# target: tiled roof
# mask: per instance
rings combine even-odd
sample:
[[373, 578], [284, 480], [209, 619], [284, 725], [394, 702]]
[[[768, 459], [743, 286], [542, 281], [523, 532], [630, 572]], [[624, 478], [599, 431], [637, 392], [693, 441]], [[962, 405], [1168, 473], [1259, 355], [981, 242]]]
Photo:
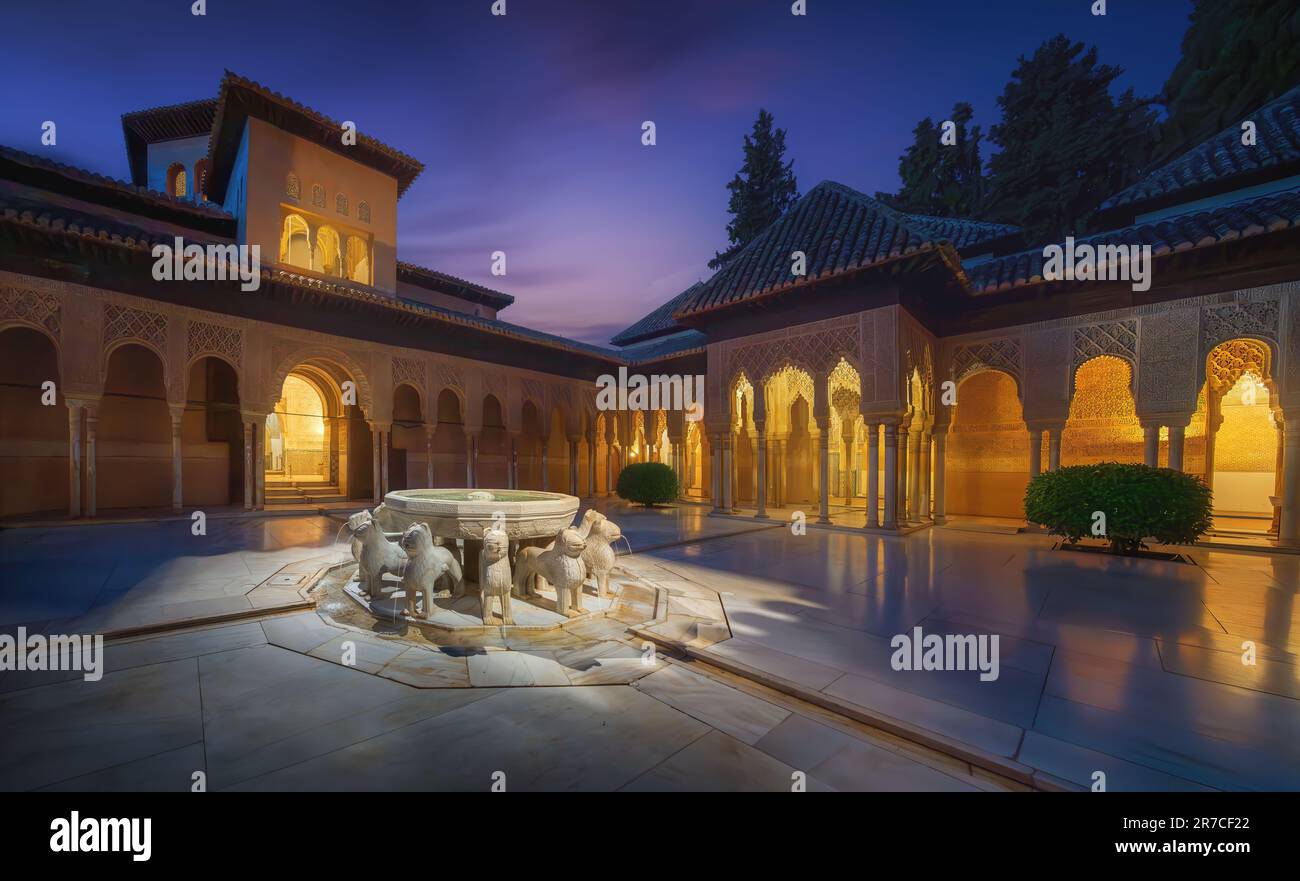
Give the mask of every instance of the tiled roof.
[[503, 309], [516, 301], [514, 297], [454, 276], [414, 264], [398, 261], [397, 265], [398, 279], [424, 288], [472, 302], [488, 305], [496, 309]]
[[617, 351], [620, 356], [634, 363], [642, 363], [695, 352], [703, 352], [707, 341], [706, 335], [696, 330], [683, 330], [668, 335], [645, 340], [636, 344], [625, 346]]
[[124, 197], [127, 203], [146, 203], [207, 218], [233, 219], [230, 214], [211, 204], [197, 204], [187, 199], [180, 198], [98, 174], [90, 171], [63, 164], [5, 146], [0, 144], [0, 179], [17, 179], [17, 172], [27, 171], [26, 178], [35, 174], [43, 179], [32, 184], [60, 192], [66, 190], [56, 185], [61, 181], [82, 185], [86, 188], [117, 197]]
[[909, 225], [919, 228], [937, 240], [946, 240], [959, 250], [1004, 238], [1020, 233], [1021, 229], [1016, 226], [962, 218], [940, 217], [912, 214], [906, 214]]
[[210, 135], [218, 102], [210, 98], [191, 102], [137, 111], [122, 115], [122, 124], [133, 184], [142, 185], [147, 181], [147, 146], [152, 143], [183, 138]]
[[1147, 175], [1133, 185], [1108, 199], [1099, 210], [1102, 214], [1123, 207], [1143, 206], [1143, 210], [1195, 199], [1249, 185], [1260, 179], [1281, 177], [1300, 172], [1300, 85], [1247, 116], [1256, 126], [1256, 145], [1243, 145], [1241, 123], [1230, 127]]
[[[1180, 252], [1300, 226], [1300, 187], [1245, 199], [1225, 205], [1188, 212], [1154, 221], [1076, 239], [1076, 244], [1150, 244], [1153, 256]], [[972, 293], [984, 293], [1042, 283], [1044, 257], [1042, 247], [982, 262], [968, 264], [965, 269]]]
[[674, 312], [699, 289], [703, 286], [704, 282], [697, 282], [611, 338], [611, 343], [616, 346], [625, 346], [642, 340], [683, 329], [673, 319]]
[[414, 158], [358, 131], [355, 146], [343, 146], [341, 138], [343, 124], [248, 79], [226, 71], [221, 84], [208, 153], [213, 162], [211, 187], [214, 193], [221, 194], [227, 186], [243, 131], [245, 119], [249, 116], [265, 120], [296, 135], [396, 178], [399, 198], [423, 170], [424, 165]]
[[[147, 250], [157, 243], [173, 244], [175, 232], [150, 227], [145, 218], [141, 218], [142, 223], [135, 224], [115, 216], [107, 216], [91, 211], [52, 204], [48, 201], [29, 198], [9, 191], [7, 187], [0, 186], [0, 216], [3, 220], [84, 238], [97, 239], [135, 248]], [[229, 243], [231, 240], [213, 236], [195, 238], [187, 234], [186, 241], [200, 244], [215, 243]]]
[[[813, 188], [781, 217], [763, 231], [673, 313], [676, 318], [708, 311], [805, 285], [833, 276], [878, 265], [925, 250], [934, 250], [941, 238], [903, 214], [864, 194], [832, 181], [824, 181]], [[806, 276], [791, 275], [793, 251], [802, 251], [807, 255]]]

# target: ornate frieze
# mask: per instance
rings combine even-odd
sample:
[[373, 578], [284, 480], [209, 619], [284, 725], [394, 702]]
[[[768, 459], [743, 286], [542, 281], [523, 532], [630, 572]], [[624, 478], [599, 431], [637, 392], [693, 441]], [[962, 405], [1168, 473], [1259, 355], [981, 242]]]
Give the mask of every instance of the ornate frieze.
[[205, 322], [192, 320], [188, 322], [187, 337], [187, 362], [202, 354], [215, 354], [223, 356], [236, 366], [242, 363], [242, 333], [241, 329]]
[[1123, 358], [1131, 364], [1137, 364], [1138, 323], [1136, 318], [1074, 327], [1071, 369], [1076, 370], [1084, 363], [1092, 358], [1102, 355], [1112, 355]]
[[10, 286], [0, 288], [0, 320], [17, 320], [41, 327], [50, 333], [55, 339], [59, 339], [61, 334], [61, 306], [59, 298], [52, 293]]
[[120, 339], [134, 339], [155, 347], [160, 354], [166, 352], [167, 316], [162, 313], [120, 306], [110, 303], [104, 304], [103, 341], [106, 345]]

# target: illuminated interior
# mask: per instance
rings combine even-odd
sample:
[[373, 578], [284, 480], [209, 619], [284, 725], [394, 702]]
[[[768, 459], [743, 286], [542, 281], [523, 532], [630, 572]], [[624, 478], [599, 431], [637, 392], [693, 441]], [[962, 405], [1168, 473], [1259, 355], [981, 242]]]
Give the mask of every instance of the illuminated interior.
[[290, 206], [282, 206], [282, 223], [278, 262], [333, 278], [343, 278], [363, 284], [372, 284], [371, 237], [367, 234], [339, 227], [333, 222], [328, 222]]
[[985, 370], [966, 377], [958, 386], [955, 412], [946, 445], [946, 508], [948, 513], [1019, 518], [1023, 516], [1023, 499], [1028, 480], [1029, 440], [1015, 381], [1010, 375], [999, 371]]
[[1201, 393], [1205, 414], [1206, 430], [1201, 470], [1213, 490], [1216, 518], [1235, 517], [1255, 522], [1230, 524], [1234, 527], [1264, 531], [1274, 527], [1275, 510], [1270, 497], [1280, 495], [1281, 438], [1278, 425], [1271, 367], [1271, 352], [1266, 343], [1249, 339], [1233, 339], [1215, 347], [1206, 358], [1206, 382]]
[[1143, 431], [1138, 419], [1131, 387], [1131, 368], [1126, 360], [1107, 355], [1089, 359], [1077, 369], [1067, 422], [1062, 433], [1060, 461], [1061, 466], [1093, 464], [1105, 461], [1139, 463], [1144, 462]]
[[325, 405], [320, 393], [314, 385], [298, 375], [290, 374], [285, 380], [281, 397], [266, 420], [265, 467], [268, 474], [281, 475], [286, 479], [306, 479], [329, 478], [329, 445], [327, 433]]

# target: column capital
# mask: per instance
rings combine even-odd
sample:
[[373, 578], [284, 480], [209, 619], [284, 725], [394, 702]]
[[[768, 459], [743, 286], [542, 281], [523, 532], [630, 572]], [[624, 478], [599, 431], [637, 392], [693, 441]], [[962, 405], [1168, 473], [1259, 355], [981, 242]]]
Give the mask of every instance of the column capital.
[[1062, 431], [1065, 426], [1065, 422], [1058, 420], [1034, 420], [1026, 422], [1026, 428], [1031, 433], [1049, 433]]

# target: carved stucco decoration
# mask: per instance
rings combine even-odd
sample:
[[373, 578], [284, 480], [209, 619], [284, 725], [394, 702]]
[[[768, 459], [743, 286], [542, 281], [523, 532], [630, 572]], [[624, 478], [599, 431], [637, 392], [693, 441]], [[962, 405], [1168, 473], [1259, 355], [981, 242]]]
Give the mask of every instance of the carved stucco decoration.
[[738, 372], [743, 371], [753, 381], [763, 381], [785, 366], [792, 366], [805, 371], [815, 377], [826, 377], [843, 358], [856, 368], [859, 363], [858, 329], [856, 324], [841, 324], [802, 332], [782, 332], [784, 335], [740, 345], [728, 351], [726, 374], [728, 385], [733, 384]]
[[435, 361], [433, 365], [433, 375], [435, 384], [439, 390], [449, 387], [455, 389], [463, 399], [465, 391], [465, 386], [462, 373], [458, 366], [444, 361]]
[[952, 377], [959, 384], [969, 376], [979, 371], [989, 369], [1001, 371], [1011, 376], [1021, 383], [1023, 377], [1021, 345], [1014, 337], [958, 345], [952, 356]]
[[1181, 308], [1165, 310], [1144, 316], [1141, 320], [1140, 366], [1137, 371], [1138, 385], [1136, 399], [1138, 413], [1177, 412], [1191, 412], [1195, 410], [1199, 385], [1197, 365], [1198, 348], [1196, 343], [1200, 317], [1196, 309]]
[[495, 370], [484, 370], [482, 376], [482, 384], [484, 393], [493, 395], [501, 406], [505, 406], [508, 385], [506, 373]]
[[306, 341], [285, 340], [276, 342], [272, 345], [270, 362], [268, 366], [271, 372], [264, 390], [268, 400], [263, 401], [268, 413], [279, 398], [285, 379], [294, 367], [311, 360], [320, 360], [333, 365], [356, 384], [357, 403], [367, 418], [375, 418], [372, 391], [368, 374], [361, 366], [361, 357], [333, 346]]
[[1024, 354], [1024, 416], [1026, 420], [1041, 419], [1057, 419], [1063, 422], [1068, 412], [1070, 387], [1074, 371], [1067, 369], [1062, 354], [1070, 344], [1070, 328], [1060, 327], [1032, 331], [1027, 337]]
[[1230, 390], [1245, 373], [1252, 372], [1263, 381], [1271, 378], [1271, 353], [1267, 344], [1252, 339], [1234, 339], [1218, 346], [1210, 352], [1207, 368], [1207, 378], [1212, 388], [1221, 395]]
[[242, 333], [241, 329], [205, 322], [192, 320], [188, 322], [187, 337], [187, 362], [192, 361], [197, 357], [203, 355], [220, 355], [237, 367], [242, 364]]
[[1088, 360], [1101, 355], [1113, 355], [1127, 360], [1131, 366], [1136, 364], [1138, 330], [1136, 318], [1117, 321], [1074, 327], [1071, 368], [1072, 372]]
[[143, 343], [153, 348], [165, 360], [167, 328], [167, 316], [161, 313], [106, 303], [104, 307], [103, 342], [106, 346], [118, 340], [127, 339]]
[[426, 397], [424, 363], [420, 360], [415, 358], [393, 357], [392, 362], [392, 382], [394, 390], [403, 383], [409, 384], [419, 392], [422, 397]]
[[30, 324], [45, 330], [57, 341], [61, 337], [61, 306], [59, 298], [53, 293], [7, 286], [0, 289], [0, 320], [14, 320]]
[[521, 381], [524, 401], [531, 400], [542, 416], [549, 417], [549, 402], [546, 385], [537, 379], [526, 378]]
[[1280, 304], [1278, 300], [1238, 302], [1204, 307], [1202, 315], [1202, 327], [1201, 350], [1203, 356], [1220, 343], [1239, 337], [1260, 337], [1277, 342], [1280, 323]]

